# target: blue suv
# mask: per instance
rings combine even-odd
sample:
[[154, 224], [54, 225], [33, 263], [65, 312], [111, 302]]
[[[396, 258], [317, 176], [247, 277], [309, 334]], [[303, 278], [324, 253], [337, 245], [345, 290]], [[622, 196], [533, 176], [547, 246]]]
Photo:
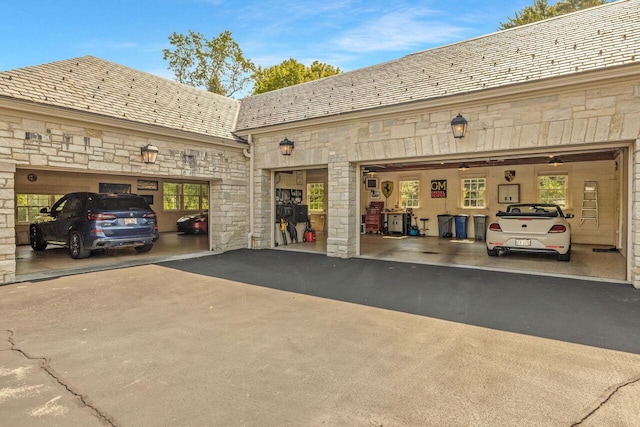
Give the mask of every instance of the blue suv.
[[49, 209], [43, 208], [40, 214], [30, 226], [29, 234], [31, 248], [36, 251], [44, 251], [49, 243], [68, 247], [70, 255], [73, 259], [87, 258], [93, 250], [117, 247], [134, 247], [139, 254], [150, 251], [158, 237], [157, 219], [155, 213], [141, 196], [130, 194], [104, 194], [84, 192], [66, 194]]

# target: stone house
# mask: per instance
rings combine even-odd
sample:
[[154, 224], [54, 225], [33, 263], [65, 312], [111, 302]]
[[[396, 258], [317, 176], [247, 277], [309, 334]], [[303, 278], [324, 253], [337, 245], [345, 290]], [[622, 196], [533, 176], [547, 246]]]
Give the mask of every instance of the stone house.
[[[311, 212], [327, 231], [327, 256], [352, 257], [360, 255], [361, 216], [370, 202], [381, 199], [379, 194], [364, 187], [363, 172], [375, 170], [378, 181], [392, 182], [398, 190], [406, 181], [420, 187], [414, 211], [435, 221], [439, 213], [489, 214], [504, 206], [500, 197], [505, 185], [517, 185], [519, 200], [537, 200], [545, 178], [560, 179], [565, 209], [580, 218], [585, 182], [598, 182], [599, 211], [597, 221], [583, 221], [571, 231], [574, 243], [610, 245], [618, 249], [627, 261], [626, 280], [640, 288], [639, 220], [637, 147], [640, 139], [640, 0], [624, 0], [568, 15], [409, 55], [398, 60], [235, 101], [91, 57], [85, 57], [0, 73], [0, 281], [7, 283], [15, 279], [15, 245], [23, 242], [25, 224], [16, 221], [16, 193], [55, 194], [56, 187], [96, 189], [109, 180], [135, 187], [148, 181], [160, 183], [150, 194], [158, 204], [161, 229], [170, 230], [177, 213], [162, 210], [163, 184], [208, 184], [211, 220], [210, 245], [213, 250], [274, 247], [275, 199], [282, 173], [286, 172], [286, 187], [308, 193], [311, 184], [323, 190], [322, 204]], [[460, 113], [469, 124], [464, 138], [453, 138], [450, 121]], [[157, 164], [142, 163], [139, 149], [148, 143], [160, 149]], [[485, 190], [481, 202], [469, 200], [463, 186], [481, 184]], [[432, 182], [447, 182], [447, 197], [431, 197], [429, 187]], [[283, 157], [278, 146], [284, 138], [295, 143], [291, 154]], [[384, 200], [386, 204], [403, 206], [400, 189]], [[562, 160], [561, 166], [549, 166], [549, 157]], [[472, 167], [459, 171], [460, 162]]]

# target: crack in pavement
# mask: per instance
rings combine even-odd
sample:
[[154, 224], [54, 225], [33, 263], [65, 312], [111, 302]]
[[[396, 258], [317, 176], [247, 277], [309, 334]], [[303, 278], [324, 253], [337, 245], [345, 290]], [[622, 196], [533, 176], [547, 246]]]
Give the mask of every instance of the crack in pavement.
[[88, 402], [87, 398], [83, 395], [73, 390], [70, 386], [63, 382], [58, 374], [50, 367], [48, 358], [42, 357], [35, 357], [28, 354], [23, 350], [17, 347], [14, 340], [14, 334], [13, 330], [7, 330], [9, 336], [7, 340], [11, 347], [11, 350], [21, 354], [26, 358], [30, 360], [39, 362], [42, 369], [61, 386], [67, 390], [71, 394], [82, 404], [80, 405], [89, 409], [92, 413], [95, 416], [104, 424], [113, 427], [117, 427], [111, 416], [105, 414], [97, 408]]
[[590, 417], [598, 411], [606, 404], [617, 394], [619, 390], [630, 385], [640, 382], [640, 376], [639, 376], [617, 386], [599, 405], [585, 416], [579, 421], [572, 424], [571, 423], [571, 427], [579, 426], [584, 422]]

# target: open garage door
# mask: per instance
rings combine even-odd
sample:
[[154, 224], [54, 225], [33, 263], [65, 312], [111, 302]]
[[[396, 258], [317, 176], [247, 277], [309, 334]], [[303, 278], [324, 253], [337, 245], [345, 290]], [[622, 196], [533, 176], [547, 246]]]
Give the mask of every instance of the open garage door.
[[274, 171], [273, 216], [274, 220], [273, 235], [273, 247], [285, 250], [326, 253], [328, 210], [328, 174], [327, 169], [307, 169], [303, 170], [288, 170]]
[[[361, 256], [430, 263], [462, 265], [511, 271], [527, 271], [545, 274], [564, 274], [602, 279], [627, 281], [628, 185], [628, 148], [620, 147], [544, 154], [449, 160], [400, 162], [362, 165], [361, 209], [362, 229], [359, 252]], [[574, 214], [571, 224], [572, 258], [570, 262], [558, 262], [557, 257], [541, 254], [505, 254], [495, 258], [487, 256], [485, 240], [486, 229], [495, 218], [495, 214], [512, 203], [541, 201], [560, 204], [564, 212]], [[586, 182], [597, 183], [597, 194], [585, 194]], [[597, 210], [586, 210], [592, 207], [585, 199], [591, 197], [597, 198]], [[595, 215], [598, 221], [585, 219]]]
[[[15, 202], [16, 274], [18, 281], [67, 274], [73, 272], [143, 263], [164, 258], [171, 258], [201, 254], [209, 251], [208, 214], [209, 182], [177, 180], [165, 177], [144, 177], [83, 173], [73, 173], [65, 171], [25, 169], [17, 169], [15, 176]], [[64, 195], [73, 192], [118, 193], [134, 193], [142, 196], [156, 214], [159, 238], [148, 253], [137, 253], [133, 247], [93, 251], [88, 258], [80, 260], [72, 259], [67, 248], [56, 245], [48, 245], [45, 251], [33, 251], [30, 245], [29, 225], [40, 213], [41, 208], [49, 208]], [[191, 226], [178, 231], [178, 219], [184, 216], [196, 216]]]

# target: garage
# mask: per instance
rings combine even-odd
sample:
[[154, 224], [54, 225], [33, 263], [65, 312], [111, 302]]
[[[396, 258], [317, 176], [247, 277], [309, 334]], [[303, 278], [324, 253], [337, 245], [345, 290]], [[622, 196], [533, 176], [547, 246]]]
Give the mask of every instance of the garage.
[[[68, 270], [104, 268], [116, 264], [146, 262], [150, 259], [184, 257], [209, 252], [209, 232], [201, 227], [186, 228], [186, 232], [178, 232], [176, 224], [180, 217], [209, 212], [209, 182], [202, 180], [187, 180], [168, 177], [156, 177], [96, 174], [26, 168], [17, 170], [15, 175], [16, 201], [16, 271], [18, 280], [64, 274]], [[50, 208], [54, 202], [64, 195], [73, 192], [84, 192], [138, 194], [144, 198], [156, 214], [160, 238], [149, 253], [139, 254], [132, 248], [114, 249], [94, 251], [89, 258], [81, 260], [71, 260], [67, 248], [50, 244], [44, 252], [34, 252], [29, 245], [29, 225], [42, 208]]]
[[[613, 148], [534, 154], [524, 157], [482, 157], [453, 161], [442, 160], [368, 164], [361, 167], [363, 179], [360, 202], [362, 210], [360, 252], [362, 256], [441, 264], [451, 264], [510, 271], [515, 270], [547, 274], [563, 274], [600, 279], [625, 281], [627, 277], [627, 258], [628, 203], [626, 199], [628, 182], [628, 148], [621, 145]], [[500, 210], [504, 211], [509, 204], [532, 202], [560, 203], [564, 213], [575, 215], [570, 221], [572, 250], [571, 263], [558, 262], [556, 257], [544, 254], [505, 254], [497, 259], [487, 256], [485, 238], [486, 228]], [[544, 188], [544, 183], [554, 182], [554, 188]], [[381, 209], [379, 214], [372, 210], [372, 206]]]

